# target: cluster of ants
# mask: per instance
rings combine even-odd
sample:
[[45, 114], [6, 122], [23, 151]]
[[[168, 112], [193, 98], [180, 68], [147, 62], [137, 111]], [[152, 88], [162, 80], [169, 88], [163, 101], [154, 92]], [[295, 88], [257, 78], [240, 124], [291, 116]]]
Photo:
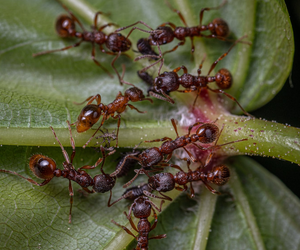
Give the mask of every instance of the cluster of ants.
[[[120, 75], [114, 65], [119, 56], [131, 48], [131, 43], [128, 37], [136, 29], [150, 34], [148, 38], [138, 39], [137, 48], [142, 55], [136, 58], [135, 61], [146, 58], [156, 61], [139, 71], [137, 75], [149, 85], [148, 95], [173, 104], [174, 100], [170, 97], [170, 93], [176, 91], [185, 93], [196, 92], [197, 96], [193, 104], [203, 89], [223, 94], [237, 103], [246, 116], [252, 116], [245, 111], [235, 98], [224, 91], [232, 86], [232, 76], [228, 69], [220, 69], [215, 76], [209, 76], [218, 63], [228, 54], [237, 43], [250, 43], [243, 41], [244, 36], [234, 42], [232, 46], [212, 64], [206, 76], [201, 75], [202, 61], [199, 67], [197, 76], [189, 74], [186, 66], [180, 66], [169, 72], [160, 73], [164, 60], [163, 55], [174, 51], [180, 46], [184, 45], [186, 38], [191, 38], [192, 52], [194, 52], [193, 37], [213, 38], [229, 42], [229, 27], [223, 19], [218, 18], [206, 25], [202, 24], [203, 15], [205, 11], [220, 8], [225, 2], [214, 8], [205, 8], [200, 11], [200, 24], [193, 27], [188, 27], [182, 14], [167, 3], [171, 10], [178, 14], [185, 27], [178, 27], [170, 22], [166, 22], [154, 29], [142, 21], [120, 28], [109, 34], [104, 34], [103, 29], [116, 24], [109, 23], [98, 28], [97, 23], [98, 15], [104, 13], [100, 12], [95, 13], [93, 31], [87, 31], [76, 17], [67, 7], [62, 5], [69, 15], [61, 15], [56, 22], [56, 31], [62, 37], [75, 37], [81, 39], [77, 43], [60, 49], [40, 52], [33, 55], [34, 57], [68, 49], [79, 46], [83, 41], [92, 43], [92, 60], [108, 74], [113, 77], [95, 58], [95, 45], [99, 45], [101, 52], [116, 56], [111, 64], [118, 77], [120, 84], [127, 84], [133, 86], [125, 91], [124, 96], [120, 91], [115, 99], [107, 105], [101, 103], [101, 94], [88, 97], [83, 103], [75, 103], [79, 105], [87, 102], [75, 122], [71, 124], [67, 121], [71, 144], [73, 150], [70, 157], [56, 135], [54, 129], [50, 127], [61, 148], [64, 157], [63, 170], [58, 169], [54, 160], [41, 154], [35, 154], [30, 158], [29, 166], [34, 175], [44, 181], [40, 183], [9, 170], [0, 170], [2, 172], [17, 175], [35, 185], [43, 186], [50, 182], [54, 177], [62, 177], [69, 180], [70, 209], [69, 214], [69, 223], [71, 223], [73, 196], [72, 181], [76, 182], [88, 193], [101, 193], [110, 192], [108, 203], [109, 207], [124, 199], [129, 199], [133, 200], [128, 213], [124, 212], [134, 230], [138, 233], [138, 237], [127, 228], [112, 220], [114, 224], [123, 229], [138, 240], [136, 249], [148, 249], [148, 240], [153, 239], [160, 239], [165, 238], [166, 234], [149, 237], [149, 232], [155, 228], [158, 222], [155, 210], [160, 211], [165, 200], [173, 200], [164, 193], [173, 190], [185, 191], [190, 186], [191, 197], [194, 196], [193, 182], [201, 181], [209, 191], [215, 194], [221, 194], [210, 185], [210, 183], [220, 186], [226, 184], [230, 177], [230, 172], [228, 167], [222, 164], [216, 164], [208, 169], [207, 165], [212, 165], [212, 158], [216, 151], [225, 145], [247, 140], [243, 139], [221, 144], [217, 144], [224, 127], [220, 129], [214, 122], [210, 123], [197, 122], [189, 127], [186, 135], [179, 136], [175, 119], [171, 119], [172, 125], [177, 135], [175, 139], [167, 137], [145, 142], [163, 142], [159, 147], [152, 147], [142, 151], [134, 150], [123, 157], [116, 166], [116, 170], [109, 175], [104, 172], [105, 159], [116, 152], [115, 148], [99, 146], [102, 155], [93, 166], [85, 165], [76, 170], [73, 164], [73, 160], [75, 156], [75, 144], [70, 127], [75, 124], [78, 134], [86, 131], [92, 127], [102, 116], [102, 120], [95, 132], [83, 147], [87, 146], [109, 117], [117, 119], [117, 132], [114, 136], [117, 148], [121, 115], [128, 107], [140, 113], [144, 113], [128, 102], [154, 101], [144, 95], [142, 90], [123, 80], [124, 72]], [[136, 163], [140, 164], [141, 169], [134, 169], [136, 175], [122, 187], [127, 188], [141, 174], [148, 176], [148, 182], [142, 185], [128, 188], [120, 198], [111, 202], [113, 188], [117, 179], [128, 174]], [[183, 148], [189, 157], [185, 159], [188, 171], [184, 171], [180, 166], [169, 163], [175, 150]], [[210, 152], [203, 165], [188, 149], [191, 144], [201, 150]], [[145, 70], [160, 62], [158, 76], [153, 79]], [[180, 42], [172, 49], [162, 53], [160, 46], [172, 42], [176, 37]], [[85, 170], [94, 169], [100, 165], [101, 174], [92, 177]], [[179, 170], [176, 174], [161, 171], [169, 167]], [[118, 32], [128, 28], [132, 28], [126, 37]], [[215, 82], [220, 89], [212, 89], [207, 85], [211, 82]], [[160, 199], [160, 207], [156, 206], [149, 198]], [[151, 225], [148, 219], [152, 210], [155, 224]], [[192, 161], [199, 165], [195, 170], [191, 170], [190, 165]], [[139, 221], [136, 227], [131, 217], [131, 212]], [[134, 26], [138, 24], [146, 26], [149, 30], [145, 30]], [[76, 31], [76, 23], [81, 27], [82, 32]], [[177, 74], [180, 70], [184, 72], [181, 76]], [[153, 49], [156, 45], [158, 53]], [[155, 174], [151, 176], [152, 172], [160, 172]], [[159, 195], [153, 194], [155, 190]], [[104, 43], [107, 49], [103, 49]]]

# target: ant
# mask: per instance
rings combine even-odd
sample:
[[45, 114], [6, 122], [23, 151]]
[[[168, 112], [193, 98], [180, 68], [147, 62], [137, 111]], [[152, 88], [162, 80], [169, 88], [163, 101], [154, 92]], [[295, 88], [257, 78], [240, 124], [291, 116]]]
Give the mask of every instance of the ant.
[[[71, 223], [71, 218], [73, 201], [73, 197], [74, 193], [71, 181], [78, 183], [82, 188], [84, 190], [89, 193], [99, 192], [103, 193], [111, 190], [115, 182], [115, 178], [105, 174], [103, 171], [103, 168], [106, 156], [103, 147], [102, 152], [103, 158], [99, 158], [96, 163], [92, 166], [86, 165], [75, 170], [73, 164], [73, 160], [75, 156], [75, 143], [73, 138], [69, 121], [67, 121], [68, 127], [70, 134], [70, 138], [71, 144], [73, 151], [70, 158], [68, 154], [60, 142], [52, 126], [50, 126], [55, 138], [59, 144], [62, 150], [63, 155], [65, 160], [62, 164], [64, 168], [63, 170], [57, 169], [57, 166], [55, 160], [46, 156], [39, 154], [32, 155], [29, 161], [29, 166], [34, 175], [39, 178], [45, 180], [41, 183], [38, 183], [32, 179], [23, 176], [13, 171], [5, 170], [0, 170], [0, 172], [8, 173], [16, 175], [22, 178], [35, 185], [39, 186], [43, 186], [47, 184], [55, 177], [61, 177], [69, 179], [70, 210], [69, 213], [69, 223]], [[93, 169], [98, 166], [102, 161], [101, 169], [102, 175], [97, 175], [93, 178], [87, 173], [82, 169]], [[87, 189], [92, 185], [93, 190]], [[115, 152], [109, 152], [108, 156], [109, 155]]]
[[[171, 165], [168, 163], [172, 156], [174, 150], [179, 148], [183, 148], [187, 153], [193, 162], [198, 162], [186, 148], [187, 145], [192, 144], [199, 148], [200, 150], [217, 149], [223, 146], [237, 142], [244, 141], [248, 139], [243, 139], [230, 142], [219, 145], [216, 144], [223, 130], [224, 124], [220, 132], [219, 127], [212, 123], [208, 123], [198, 122], [190, 126], [186, 135], [179, 137], [178, 133], [175, 119], [171, 119], [172, 124], [177, 136], [175, 140], [171, 139], [173, 138], [165, 137], [163, 138], [144, 142], [153, 142], [164, 141], [160, 147], [155, 147], [149, 148], [141, 152], [137, 157], [130, 155], [125, 156], [124, 160], [121, 166], [110, 175], [115, 176], [120, 172], [121, 172], [126, 160], [130, 158], [137, 160], [142, 167], [141, 169], [136, 171], [137, 174], [128, 182], [123, 186], [124, 188], [130, 185], [138, 176], [140, 170], [144, 169], [148, 170], [150, 167], [154, 170], [162, 170], [153, 166], [157, 166], [155, 165], [162, 167]], [[207, 144], [215, 142], [215, 145], [205, 148], [195, 143], [197, 142]], [[195, 134], [191, 134], [191, 130], [197, 125], [201, 125], [196, 130]], [[167, 156], [166, 160], [163, 156]]]
[[[229, 28], [227, 22], [220, 18], [217, 18], [207, 25], [202, 25], [202, 21], [204, 12], [214, 9], [218, 9], [222, 7], [227, 1], [225, 0], [219, 6], [210, 8], [204, 8], [201, 10], [199, 15], [200, 21], [198, 26], [188, 27], [186, 22], [180, 11], [175, 9], [166, 1], [166, 3], [170, 9], [174, 12], [178, 14], [185, 27], [176, 26], [176, 25], [170, 22], [166, 22], [157, 27], [156, 32], [151, 33], [148, 39], [140, 39], [137, 45], [138, 49], [142, 56], [135, 58], [135, 62], [139, 60], [146, 57], [160, 59], [152, 64], [143, 69], [143, 71], [153, 66], [161, 60], [161, 63], [158, 72], [159, 75], [163, 64], [163, 60], [162, 55], [175, 51], [179, 46], [185, 45], [185, 40], [188, 36], [191, 40], [191, 52], [193, 53], [195, 49], [194, 43], [193, 41], [194, 37], [216, 38], [220, 40], [227, 41], [233, 41], [226, 38], [229, 34]], [[162, 54], [159, 46], [170, 43], [175, 39], [181, 40], [173, 49], [166, 51]], [[152, 46], [158, 46], [159, 55], [150, 47]], [[208, 35], [202, 34], [204, 31], [208, 31], [211, 33]], [[249, 42], [238, 41], [242, 43], [250, 44]]]
[[[168, 200], [172, 201], [171, 198], [161, 193], [162, 192], [167, 192], [173, 190], [174, 188], [180, 191], [187, 191], [187, 184], [190, 183], [191, 193], [191, 197], [194, 197], [194, 190], [191, 182], [198, 181], [202, 181], [208, 190], [214, 194], [220, 195], [221, 193], [212, 188], [208, 183], [210, 182], [216, 185], [221, 186], [226, 184], [229, 180], [230, 176], [230, 172], [228, 166], [222, 165], [214, 166], [211, 171], [204, 172], [204, 170], [210, 160], [207, 160], [205, 165], [198, 167], [194, 172], [190, 168], [190, 160], [187, 161], [188, 172], [185, 172], [177, 165], [172, 164], [169, 166], [180, 170], [180, 172], [178, 172], [174, 175], [170, 173], [160, 173], [155, 175], [151, 177], [146, 170], [142, 169], [138, 173], [145, 173], [149, 177], [148, 181], [148, 185], [151, 191], [156, 190], [162, 196], [157, 196], [151, 193], [146, 189], [143, 190], [143, 194], [150, 197]], [[176, 187], [175, 184], [181, 185]], [[211, 160], [211, 155], [209, 157]], [[179, 186], [185, 187], [183, 188]]]
[[[92, 31], [88, 31], [84, 28], [82, 24], [78, 19], [65, 5], [61, 3], [62, 7], [67, 11], [69, 15], [64, 14], [58, 17], [56, 21], [56, 31], [60, 37], [64, 38], [68, 38], [75, 37], [80, 39], [80, 41], [72, 45], [59, 49], [45, 51], [33, 54], [33, 58], [34, 57], [54, 52], [67, 50], [74, 47], [78, 47], [82, 42], [90, 42], [92, 45], [92, 51], [91, 56], [94, 63], [104, 70], [111, 78], [113, 77], [106, 68], [101, 65], [100, 62], [95, 59], [95, 44], [99, 45], [101, 52], [111, 55], [117, 55], [113, 60], [111, 64], [112, 67], [118, 76], [122, 86], [121, 78], [117, 70], [114, 65], [115, 62], [122, 52], [128, 51], [131, 47], [131, 43], [129, 39], [121, 34], [113, 32], [107, 35], [101, 31], [109, 26], [118, 26], [113, 23], [108, 23], [98, 28], [97, 23], [98, 15], [105, 13], [99, 11], [95, 13], [94, 20], [94, 25]], [[76, 23], [82, 28], [82, 32], [76, 31]], [[105, 45], [109, 51], [107, 51], [101, 46]]]
[[[166, 234], [159, 235], [151, 237], [149, 237], [150, 231], [154, 230], [157, 225], [157, 215], [154, 208], [160, 212], [164, 200], [162, 200], [160, 204], [160, 209], [151, 201], [150, 201], [148, 197], [142, 196], [135, 199], [129, 210], [128, 215], [125, 211], [124, 213], [128, 220], [129, 220], [130, 224], [135, 231], [139, 233], [137, 237], [126, 227], [119, 224], [113, 220], [110, 221], [116, 225], [116, 226], [120, 227], [130, 235], [134, 237], [137, 241], [137, 246], [134, 250], [144, 250], [148, 249], [148, 241], [152, 239], [159, 239], [166, 238]], [[151, 213], [151, 209], [153, 211], [153, 215], [155, 219], [152, 227], [148, 219]], [[136, 227], [131, 217], [132, 210], [136, 218], [140, 219]]]
[[[142, 101], [147, 100], [153, 103], [153, 102], [150, 98], [146, 98], [141, 90], [136, 87], [133, 87], [126, 90], [124, 96], [120, 91], [116, 98], [111, 104], [105, 105], [101, 103], [101, 95], [99, 94], [92, 96], [88, 97], [84, 102], [80, 103], [75, 103], [79, 105], [87, 101], [87, 104], [82, 110], [78, 117], [76, 122], [70, 125], [76, 125], [77, 132], [80, 133], [84, 132], [91, 128], [99, 119], [102, 114], [103, 116], [101, 123], [97, 130], [95, 132], [85, 144], [83, 147], [84, 149], [109, 117], [111, 117], [114, 119], [118, 119], [118, 124], [116, 136], [116, 146], [118, 146], [118, 136], [121, 118], [120, 114], [124, 112], [127, 106], [130, 108], [135, 110], [140, 113], [145, 113], [145, 111], [141, 111], [132, 105], [128, 103], [129, 101], [134, 102]], [[90, 104], [96, 99], [97, 104]]]
[[[156, 77], [153, 82], [153, 85], [148, 92], [151, 96], [155, 97], [173, 104], [175, 103], [173, 99], [167, 94], [174, 91], [186, 93], [191, 92], [197, 91], [197, 95], [194, 101], [193, 107], [194, 107], [197, 99], [203, 89], [207, 89], [215, 93], [219, 93], [225, 95], [235, 102], [240, 107], [244, 114], [248, 116], [254, 117], [247, 112], [246, 112], [236, 99], [232, 96], [223, 90], [228, 89], [231, 87], [233, 81], [231, 73], [227, 69], [223, 68], [219, 70], [215, 76], [210, 76], [210, 74], [215, 67], [223, 58], [227, 56], [232, 49], [244, 36], [239, 39], [230, 47], [228, 51], [219, 57], [211, 66], [208, 72], [207, 76], [201, 76], [201, 70], [205, 57], [202, 61], [199, 67], [197, 72], [199, 76], [196, 76], [189, 74], [187, 68], [183, 66], [178, 67], [172, 71], [163, 73]], [[211, 82], [215, 82], [220, 89], [212, 89], [207, 85]], [[180, 76], [176, 73], [182, 69], [184, 74]], [[180, 85], [186, 89], [184, 90], [178, 90]], [[142, 74], [142, 79], [150, 80], [143, 75]]]

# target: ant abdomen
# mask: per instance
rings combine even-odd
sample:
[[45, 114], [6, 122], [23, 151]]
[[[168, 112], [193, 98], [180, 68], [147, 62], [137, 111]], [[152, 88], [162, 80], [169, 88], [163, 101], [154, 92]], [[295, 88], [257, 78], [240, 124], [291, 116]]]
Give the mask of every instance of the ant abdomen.
[[213, 35], [215, 35], [219, 37], [227, 37], [229, 33], [229, 27], [227, 23], [227, 22], [220, 18], [216, 18], [208, 25], [209, 29]]
[[109, 35], [108, 36], [106, 42], [106, 47], [113, 52], [124, 52], [130, 49], [131, 47], [131, 41], [127, 38], [122, 35], [123, 34], [117, 33], [113, 33]]
[[225, 89], [229, 89], [231, 87], [233, 80], [231, 73], [226, 69], [225, 68], [221, 68], [217, 73], [215, 77], [216, 81], [216, 83], [220, 89], [224, 90]]
[[74, 36], [76, 32], [75, 27], [76, 29], [74, 21], [68, 16], [66, 15], [62, 15], [58, 17], [56, 23], [56, 31], [60, 37], [66, 38], [64, 37]]
[[228, 167], [224, 165], [218, 165], [220, 166], [216, 166], [211, 170], [213, 171], [207, 174], [207, 180], [219, 186], [225, 185], [229, 180], [230, 176], [230, 172]]
[[172, 71], [170, 72], [165, 72], [159, 76], [155, 78], [154, 83], [154, 88], [156, 92], [158, 92], [162, 91], [166, 93], [177, 90], [179, 88], [180, 84], [178, 80], [179, 77], [178, 77], [177, 73], [176, 73]]
[[112, 177], [108, 174], [99, 174], [101, 175], [96, 175], [93, 180], [94, 180], [93, 190], [98, 193], [104, 193], [110, 191], [114, 187], [116, 180], [116, 178], [114, 177]]
[[206, 144], [214, 142], [217, 138], [219, 134], [219, 129], [217, 125], [210, 123], [206, 123], [208, 124], [204, 124], [197, 129], [196, 132], [197, 136], [199, 137], [199, 141], [202, 143]]
[[90, 104], [90, 105], [85, 106], [78, 117], [76, 127], [78, 133], [84, 132], [86, 131], [94, 125], [99, 119], [101, 114], [101, 110], [98, 106], [94, 104]]
[[31, 170], [34, 174], [38, 178], [46, 180], [51, 179], [54, 177], [54, 172], [56, 168], [56, 164], [54, 160], [50, 158], [39, 154], [35, 154], [30, 158], [29, 165]]
[[159, 173], [149, 178], [148, 183], [151, 188], [159, 192], [165, 192], [173, 190], [175, 187], [175, 182], [173, 174], [169, 173]]

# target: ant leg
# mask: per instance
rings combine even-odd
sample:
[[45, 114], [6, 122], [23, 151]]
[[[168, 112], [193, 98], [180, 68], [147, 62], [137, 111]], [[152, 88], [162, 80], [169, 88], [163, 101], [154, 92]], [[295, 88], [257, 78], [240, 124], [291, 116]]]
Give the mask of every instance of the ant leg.
[[27, 178], [21, 175], [16, 172], [8, 170], [1, 170], [0, 168], [0, 172], [8, 173], [16, 175], [24, 179], [33, 184], [37, 186], [43, 186], [50, 182], [52, 178], [50, 179], [45, 180], [41, 183], [37, 183], [37, 182], [29, 178]]
[[[183, 147], [186, 152], [189, 156], [190, 158], [193, 162], [197, 162], [197, 161], [193, 156], [186, 148], [187, 147]], [[198, 146], [197, 143], [196, 145]]]
[[173, 127], [177, 136], [178, 139], [179, 136], [176, 123], [177, 123], [177, 120], [176, 120], [172, 118], [171, 121]]
[[173, 200], [169, 197], [165, 195], [160, 192], [159, 192], [163, 197], [158, 196], [151, 193], [145, 190], [144, 189], [143, 194], [146, 195], [148, 197], [160, 199], [172, 201]]
[[73, 198], [74, 195], [73, 190], [71, 180], [69, 180], [69, 188], [70, 202], [70, 206], [69, 219], [69, 223], [71, 223], [71, 216], [72, 212]]
[[85, 105], [88, 105], [92, 103], [94, 99], [95, 100], [97, 101], [97, 105], [99, 105], [101, 102], [101, 96], [100, 94], [96, 94], [98, 95], [88, 97], [87, 99], [80, 103], [74, 102], [73, 103], [77, 105], [81, 105], [85, 103], [87, 101], [89, 102]]
[[176, 27], [176, 25], [170, 22], [167, 22], [163, 23], [157, 27], [163, 27], [167, 25], [171, 26], [174, 30]]
[[73, 139], [71, 128], [70, 123], [67, 119], [67, 123], [70, 134], [70, 141], [72, 148], [73, 151], [71, 155], [71, 165], [73, 162], [73, 160], [75, 156], [76, 151], [75, 150], [75, 146], [74, 137]]
[[169, 140], [167, 141], [172, 141], [173, 139], [168, 137], [164, 137], [164, 138], [152, 140], [147, 141], [147, 140], [143, 142], [149, 143], [154, 142], [164, 141]]
[[95, 164], [91, 166], [90, 165], [86, 165], [79, 168], [78, 169], [77, 171], [79, 171], [83, 169], [93, 169], [97, 167], [103, 160], [103, 158], [99, 158]]
[[92, 59], [96, 65], [103, 69], [103, 71], [104, 71], [111, 77], [109, 78], [113, 78], [113, 77], [106, 68], [101, 65], [100, 62], [95, 59], [95, 45], [96, 44], [92, 43], [92, 53], [91, 55]]
[[180, 171], [184, 172], [182, 168], [180, 166], [172, 164], [169, 165], [169, 166], [179, 170]]
[[163, 55], [165, 55], [166, 54], [174, 51], [177, 50], [178, 47], [184, 45], [185, 44], [185, 40], [183, 40], [183, 41], [179, 43], [174, 47], [170, 50], [164, 52]]
[[250, 114], [246, 111], [244, 109], [237, 100], [237, 99], [232, 96], [224, 91], [220, 89], [212, 89], [207, 86], [207, 90], [208, 89], [213, 92], [216, 93], [224, 94], [225, 95], [232, 100], [238, 105], [245, 115], [246, 115], [250, 117], [254, 118], [254, 116]]
[[[131, 27], [140, 23], [141, 24], [142, 24], [151, 30], [152, 31], [145, 31], [147, 33], [153, 33], [154, 30], [144, 22], [142, 21], [138, 21], [130, 25], [122, 27], [116, 30], [115, 29], [115, 33], [117, 33], [121, 31]], [[136, 27], [133, 27], [142, 31], [143, 31], [145, 30], [140, 29]], [[131, 30], [130, 34], [132, 32]]]
[[68, 164], [70, 163], [70, 160], [68, 155], [66, 151], [61, 143], [58, 138], [52, 126], [50, 126], [50, 130], [51, 129], [53, 133], [55, 138], [59, 144], [60, 146], [65, 159]]
[[155, 239], [160, 239], [165, 238], [168, 236], [166, 234], [162, 234], [162, 235], [153, 236], [148, 238], [148, 240]]
[[80, 41], [72, 45], [59, 49], [51, 50], [43, 51], [38, 53], [32, 54], [32, 57], [34, 57], [50, 53], [61, 51], [67, 50], [71, 48], [79, 46], [83, 41], [84, 40], [80, 40]]
[[145, 113], [148, 111], [141, 111], [137, 109], [137, 108], [130, 104], [127, 104], [128, 108], [129, 106], [130, 108], [135, 110], [140, 113]]
[[194, 189], [192, 185], [192, 182], [190, 182], [191, 196], [191, 198], [194, 198], [195, 194]]
[[91, 140], [96, 134], [101, 127], [104, 123], [106, 119], [106, 116], [104, 115], [100, 125], [94, 133], [89, 139], [83, 146], [83, 148], [84, 148], [88, 145]]
[[197, 71], [198, 76], [199, 78], [201, 74], [201, 70], [203, 66], [203, 64], [207, 56], [205, 53], [202, 60], [200, 63], [199, 67]]
[[203, 180], [202, 181], [203, 183], [208, 190], [214, 194], [221, 195], [221, 193], [212, 188], [210, 185]]
[[248, 36], [245, 36], [247, 35], [243, 36], [234, 42], [232, 46], [228, 49], [228, 51], [219, 57], [211, 66], [210, 70], [208, 72], [207, 76], [209, 76], [211, 72], [215, 67], [218, 63], [220, 61], [225, 58], [228, 54], [233, 48], [236, 44], [246, 37]]
[[178, 67], [172, 71], [175, 73], [176, 73], [182, 69], [184, 72], [184, 74], [187, 74], [188, 72], [187, 68], [183, 65], [179, 67]]
[[130, 184], [131, 185], [134, 180], [139, 176], [140, 172], [138, 171], [134, 177], [129, 181], [125, 184], [124, 183], [123, 188], [127, 188]]
[[173, 8], [168, 1], [165, 1], [165, 2], [172, 11], [178, 14], [178, 15], [185, 26], [186, 27], [188, 27], [186, 22], [183, 16], [179, 10]]
[[119, 224], [113, 220], [110, 221], [116, 225], [116, 226], [120, 227], [130, 235], [134, 237], [136, 239], [138, 238], [126, 227]]
[[202, 22], [204, 11], [207, 11], [221, 8], [222, 6], [226, 4], [227, 0], [224, 0], [219, 6], [215, 7], [205, 8], [201, 9], [199, 16], [200, 22], [200, 26], [199, 24], [200, 28], [202, 26]]
[[160, 205], [159, 209], [153, 202], [149, 200], [149, 203], [159, 212], [161, 212], [163, 203], [165, 203], [165, 200], [162, 200], [160, 204]]
[[107, 27], [111, 26], [115, 26], [118, 27], [118, 25], [114, 23], [108, 23], [104, 25], [100, 27], [99, 27], [98, 31], [100, 32]]
[[[131, 217], [129, 217], [129, 221], [133, 229], [137, 232], [138, 232], [138, 230], [133, 222]], [[126, 212], [124, 211], [125, 216], [128, 218], [128, 216]]]
[[92, 191], [85, 187], [82, 187], [83, 191], [84, 190], [88, 193], [94, 193], [94, 191]]

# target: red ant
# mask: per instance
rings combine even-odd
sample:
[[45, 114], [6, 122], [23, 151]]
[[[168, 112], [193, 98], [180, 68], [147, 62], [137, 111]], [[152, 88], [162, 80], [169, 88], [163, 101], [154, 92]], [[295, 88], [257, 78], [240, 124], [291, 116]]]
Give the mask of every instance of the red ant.
[[[93, 31], [88, 31], [84, 28], [82, 24], [78, 19], [65, 5], [61, 3], [62, 7], [67, 11], [69, 15], [62, 15], [57, 18], [56, 23], [56, 31], [60, 37], [65, 38], [69, 38], [73, 37], [80, 38], [80, 41], [72, 45], [59, 49], [45, 51], [33, 54], [33, 58], [34, 57], [54, 52], [67, 50], [71, 48], [79, 46], [83, 42], [90, 42], [92, 45], [92, 51], [91, 56], [94, 63], [104, 70], [110, 77], [113, 77], [106, 68], [101, 65], [100, 62], [95, 59], [95, 44], [99, 45], [101, 52], [111, 55], [116, 55], [116, 52], [118, 52], [111, 64], [112, 67], [118, 76], [122, 85], [121, 78], [117, 70], [114, 65], [115, 62], [122, 52], [128, 51], [131, 47], [131, 43], [129, 39], [121, 34], [113, 32], [107, 35], [101, 31], [111, 25], [118, 26], [113, 23], [108, 23], [98, 28], [97, 23], [98, 15], [102, 14], [104, 13], [99, 11], [95, 13]], [[78, 23], [82, 30], [82, 32], [76, 31], [75, 23]], [[104, 50], [102, 46], [105, 45], [109, 51]]]
[[[84, 149], [102, 126], [106, 120], [110, 117], [114, 119], [118, 119], [118, 126], [116, 136], [116, 146], [118, 146], [118, 136], [121, 118], [120, 114], [124, 112], [127, 106], [130, 108], [135, 110], [140, 113], [145, 113], [145, 111], [140, 111], [132, 105], [128, 103], [129, 101], [134, 102], [142, 101], [147, 100], [153, 102], [150, 98], [145, 98], [142, 91], [136, 87], [133, 87], [126, 90], [124, 96], [120, 91], [116, 98], [113, 102], [107, 105], [101, 104], [101, 98], [100, 94], [93, 96], [88, 97], [83, 103], [87, 100], [87, 104], [82, 110], [78, 117], [76, 122], [70, 125], [76, 125], [77, 132], [80, 133], [84, 132], [91, 128], [99, 119], [102, 114], [103, 116], [101, 123], [97, 130], [95, 132], [85, 144], [83, 147]], [[96, 99], [97, 104], [90, 104]], [[81, 103], [77, 103], [78, 105], [83, 104]]]
[[[123, 212], [129, 221], [131, 226], [135, 231], [140, 234], [136, 237], [128, 228], [119, 224], [113, 220], [110, 221], [119, 227], [120, 227], [130, 235], [134, 237], [138, 241], [137, 246], [134, 250], [144, 250], [148, 249], [148, 241], [152, 239], [159, 239], [166, 238], [166, 234], [159, 235], [155, 236], [149, 238], [150, 231], [154, 230], [157, 225], [157, 215], [153, 207], [160, 212], [164, 200], [162, 200], [159, 208], [151, 201], [150, 201], [148, 197], [143, 196], [135, 199], [129, 210], [129, 213]], [[152, 227], [148, 219], [151, 213], [151, 209], [153, 211], [153, 215], [155, 219]], [[140, 219], [136, 227], [131, 217], [132, 210], [135, 217]]]
[[[192, 144], [199, 148], [200, 150], [217, 149], [225, 145], [247, 140], [248, 139], [244, 139], [226, 143], [220, 145], [216, 145], [217, 141], [221, 134], [223, 129], [220, 132], [218, 126], [212, 123], [206, 123], [198, 122], [190, 126], [186, 135], [179, 137], [175, 120], [171, 118], [171, 121], [177, 136], [177, 137], [174, 141], [172, 138], [166, 137], [159, 139], [144, 142], [153, 142], [164, 141], [160, 147], [155, 147], [149, 148], [142, 152], [137, 156], [127, 155], [124, 159], [123, 164], [115, 171], [110, 176], [115, 176], [121, 171], [123, 166], [128, 158], [136, 159], [142, 167], [141, 169], [147, 169], [151, 168], [154, 170], [160, 170], [160, 168], [156, 168], [153, 166], [169, 166], [168, 162], [171, 158], [174, 150], [179, 148], [183, 148], [187, 153], [193, 162], [197, 161], [192, 155], [186, 148], [187, 145]], [[122, 187], [127, 187], [136, 179], [139, 174], [139, 170], [137, 170], [137, 174], [127, 183]], [[197, 142], [207, 144], [215, 142], [215, 145], [205, 148], [195, 143]], [[190, 135], [193, 127], [200, 125], [196, 130], [195, 134]], [[166, 154], [167, 158], [163, 159]]]
[[[39, 178], [45, 180], [41, 183], [38, 183], [32, 179], [23, 176], [13, 171], [5, 170], [0, 170], [2, 172], [13, 174], [18, 176], [26, 180], [35, 185], [39, 186], [43, 186], [47, 184], [51, 181], [53, 177], [61, 177], [69, 179], [70, 210], [69, 215], [69, 223], [71, 223], [71, 217], [73, 201], [73, 197], [74, 193], [71, 181], [78, 183], [82, 188], [84, 190], [89, 193], [99, 192], [103, 193], [109, 191], [110, 191], [112, 196], [111, 188], [112, 189], [115, 183], [115, 177], [111, 177], [103, 172], [103, 168], [106, 156], [103, 147], [102, 152], [103, 158], [99, 158], [96, 163], [92, 166], [86, 165], [75, 170], [73, 164], [73, 160], [75, 156], [75, 145], [74, 140], [72, 136], [71, 129], [69, 122], [67, 120], [68, 127], [70, 134], [70, 138], [71, 144], [73, 151], [70, 159], [68, 154], [60, 142], [53, 128], [50, 127], [53, 133], [55, 138], [59, 144], [62, 150], [63, 155], [65, 160], [62, 164], [64, 168], [63, 170], [57, 169], [57, 165], [53, 159], [46, 156], [40, 154], [36, 154], [30, 157], [29, 166], [34, 175]], [[98, 166], [102, 161], [101, 169], [102, 175], [97, 175], [93, 178], [87, 173], [83, 169], [93, 169]], [[91, 186], [94, 187], [92, 191], [87, 188]], [[109, 152], [108, 156], [109, 155], [115, 152]], [[111, 197], [111, 195], [108, 202], [109, 205]]]
[[[170, 72], [165, 72], [156, 77], [153, 82], [153, 85], [149, 91], [148, 91], [150, 95], [157, 98], [168, 102], [174, 104], [174, 100], [167, 94], [171, 92], [176, 91], [185, 93], [197, 91], [197, 95], [194, 102], [193, 106], [195, 106], [196, 101], [202, 89], [207, 89], [215, 93], [224, 94], [232, 100], [236, 102], [246, 116], [253, 116], [246, 112], [236, 99], [232, 96], [223, 90], [228, 89], [231, 87], [233, 79], [231, 73], [227, 69], [223, 68], [219, 70], [215, 76], [209, 76], [212, 71], [218, 63], [220, 61], [227, 56], [232, 49], [244, 36], [235, 42], [229, 49], [229, 50], [218, 58], [211, 66], [208, 72], [207, 76], [201, 76], [201, 72], [202, 66], [204, 59], [202, 61], [197, 72], [199, 76], [196, 76], [189, 74], [187, 68], [184, 66], [179, 67]], [[207, 85], [211, 82], [216, 82], [217, 86], [218, 84], [219, 89], [212, 89]], [[176, 73], [182, 69], [184, 72], [184, 74], [180, 76]], [[186, 90], [178, 90], [181, 85]]]

